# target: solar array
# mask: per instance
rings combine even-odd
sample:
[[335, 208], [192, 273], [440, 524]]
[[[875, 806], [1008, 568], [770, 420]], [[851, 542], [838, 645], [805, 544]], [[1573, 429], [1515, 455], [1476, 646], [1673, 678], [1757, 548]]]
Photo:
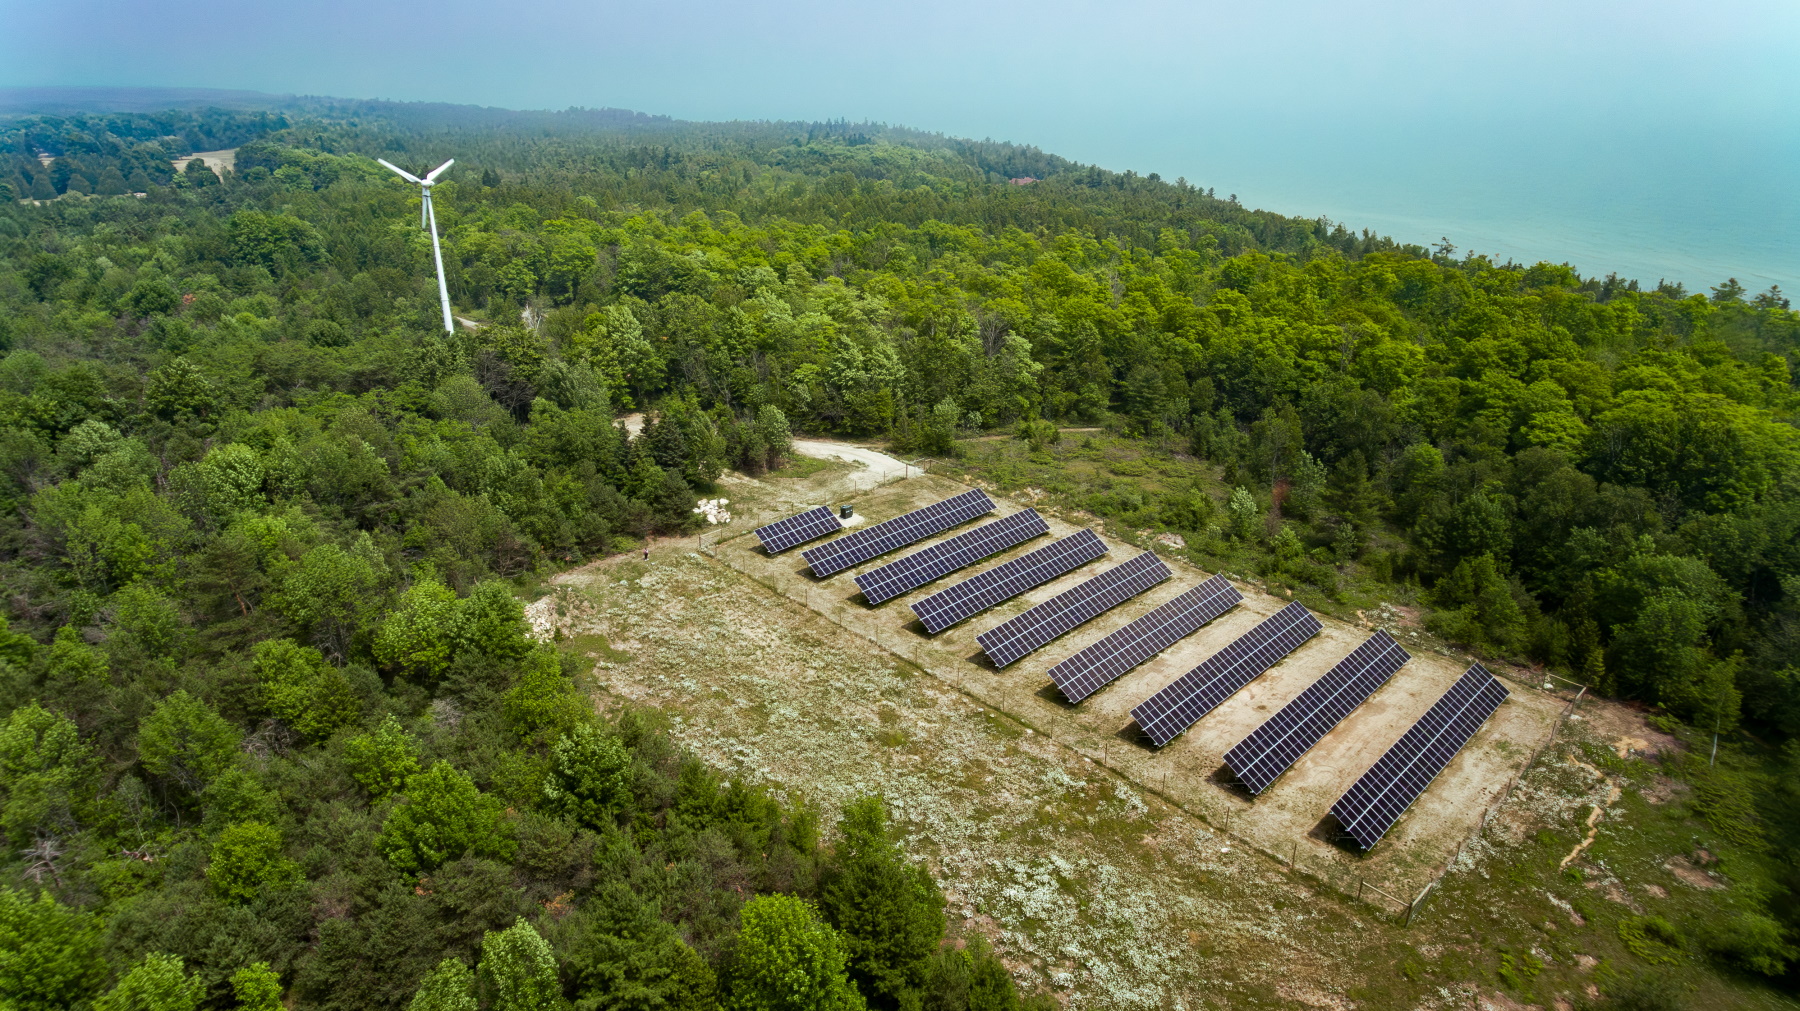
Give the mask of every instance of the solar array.
[[804, 551], [803, 555], [815, 576], [824, 578], [896, 549], [909, 545], [993, 511], [995, 503], [983, 492], [975, 489]]
[[1224, 757], [1225, 764], [1254, 794], [1263, 792], [1304, 753], [1366, 699], [1410, 659], [1410, 655], [1383, 630], [1376, 633], [1231, 750]]
[[1136, 619], [1050, 668], [1048, 675], [1071, 703], [1078, 703], [1104, 685], [1157, 654], [1239, 603], [1243, 598], [1225, 577], [1216, 575]]
[[980, 634], [976, 638], [992, 662], [999, 667], [1004, 667], [1113, 607], [1171, 577], [1169, 567], [1153, 552], [1144, 552]]
[[911, 608], [931, 634], [935, 634], [965, 619], [1106, 555], [1108, 548], [1091, 530], [1083, 530], [1072, 536], [1059, 540], [964, 580], [914, 603]]
[[1034, 510], [1027, 510], [987, 524], [855, 577], [856, 583], [871, 604], [879, 604], [990, 556], [1048, 532], [1047, 522]]
[[1479, 663], [1472, 665], [1446, 693], [1331, 807], [1331, 813], [1364, 850], [1371, 848], [1422, 793], [1508, 695], [1508, 690]]
[[1130, 711], [1141, 729], [1158, 747], [1162, 747], [1251, 681], [1322, 630], [1322, 624], [1302, 605], [1295, 601], [1276, 613]]
[[800, 544], [842, 530], [842, 525], [829, 507], [821, 506], [781, 520], [760, 528], [755, 531], [764, 549], [770, 554], [776, 554]]

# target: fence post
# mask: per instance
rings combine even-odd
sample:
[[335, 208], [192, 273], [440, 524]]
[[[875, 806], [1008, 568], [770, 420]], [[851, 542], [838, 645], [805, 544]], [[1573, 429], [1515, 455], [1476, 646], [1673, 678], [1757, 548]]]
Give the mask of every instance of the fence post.
[[1357, 895], [1357, 901], [1361, 902], [1363, 898], [1364, 884], [1363, 879], [1359, 877], [1359, 885]]

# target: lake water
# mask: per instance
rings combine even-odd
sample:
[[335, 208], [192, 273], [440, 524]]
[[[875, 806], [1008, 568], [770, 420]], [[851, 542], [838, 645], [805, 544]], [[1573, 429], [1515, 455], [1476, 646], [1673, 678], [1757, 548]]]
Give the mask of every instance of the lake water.
[[1653, 129], [1598, 122], [1555, 129], [1527, 123], [1463, 124], [1406, 123], [1377, 128], [1264, 121], [1200, 125], [1179, 134], [1121, 131], [1077, 145], [1088, 155], [1093, 141], [1115, 149], [1084, 158], [1112, 167], [1156, 171], [1239, 196], [1244, 204], [1298, 216], [1323, 216], [1405, 241], [1431, 245], [1446, 237], [1459, 248], [1528, 264], [1543, 260], [1571, 263], [1585, 276], [1623, 275], [1651, 288], [1663, 277], [1701, 292], [1733, 275], [1754, 293], [1778, 283], [1790, 296], [1800, 292], [1800, 121], [1732, 129], [1673, 124]]

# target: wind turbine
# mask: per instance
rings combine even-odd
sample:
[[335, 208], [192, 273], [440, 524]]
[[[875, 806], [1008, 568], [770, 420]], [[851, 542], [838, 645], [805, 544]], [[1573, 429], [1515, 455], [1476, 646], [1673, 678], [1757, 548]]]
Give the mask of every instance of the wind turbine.
[[422, 195], [421, 228], [429, 228], [431, 234], [433, 251], [445, 330], [454, 335], [454, 325], [445, 277], [431, 194], [433, 185], [440, 175], [454, 164], [454, 159], [447, 161], [421, 179], [383, 159], [377, 159], [378, 162], [406, 180], [420, 185]]

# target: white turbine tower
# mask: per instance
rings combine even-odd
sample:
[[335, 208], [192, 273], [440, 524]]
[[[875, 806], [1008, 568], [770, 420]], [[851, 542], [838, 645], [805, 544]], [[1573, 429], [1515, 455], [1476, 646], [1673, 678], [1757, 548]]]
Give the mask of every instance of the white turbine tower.
[[432, 200], [432, 187], [439, 176], [454, 164], [454, 159], [447, 161], [421, 179], [383, 159], [377, 159], [378, 162], [406, 180], [420, 185], [422, 194], [421, 227], [430, 229], [445, 331], [454, 334], [454, 322], [448, 295]]

